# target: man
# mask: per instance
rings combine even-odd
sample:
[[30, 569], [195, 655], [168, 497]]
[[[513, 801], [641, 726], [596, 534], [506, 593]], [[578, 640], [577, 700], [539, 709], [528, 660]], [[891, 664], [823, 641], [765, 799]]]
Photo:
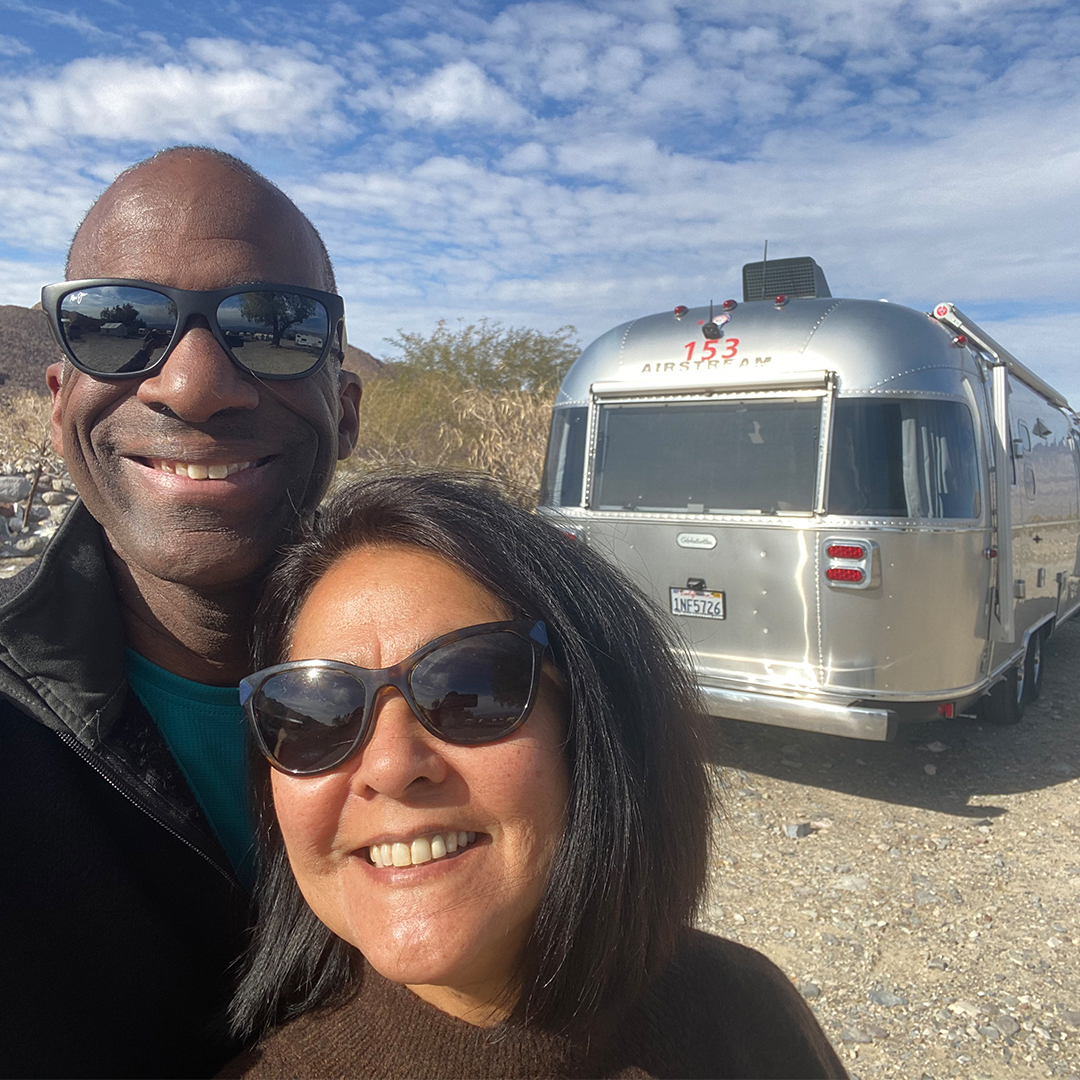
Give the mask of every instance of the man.
[[[283, 350], [222, 329], [225, 308], [295, 296], [258, 290], [263, 283], [302, 288], [304, 310], [340, 311], [329, 259], [314, 227], [280, 191], [241, 162], [215, 151], [177, 147], [124, 172], [91, 208], [72, 242], [66, 278], [138, 280], [120, 297], [158, 296], [165, 321], [198, 306], [182, 323], [134, 341], [81, 333], [64, 340], [68, 359], [49, 368], [53, 440], [82, 496], [39, 562], [0, 590], [0, 1073], [6, 1076], [211, 1076], [234, 1052], [224, 1013], [247, 925], [252, 824], [245, 817], [242, 726], [233, 693], [248, 669], [247, 639], [259, 582], [276, 550], [325, 492], [336, 461], [351, 452], [358, 430], [359, 379], [341, 370], [342, 328], [330, 324], [322, 353]], [[105, 296], [117, 284], [85, 287], [57, 302], [57, 331], [87, 297]], [[130, 348], [131, 359], [111, 370], [85, 339], [103, 349]], [[189, 293], [244, 285], [224, 304]], [[283, 359], [285, 379], [263, 369], [269, 352]], [[152, 286], [172, 290], [166, 303]]]

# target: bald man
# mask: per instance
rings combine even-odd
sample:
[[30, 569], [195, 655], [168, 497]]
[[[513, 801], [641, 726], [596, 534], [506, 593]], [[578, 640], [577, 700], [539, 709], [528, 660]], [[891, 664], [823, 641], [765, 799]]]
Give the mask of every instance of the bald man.
[[45, 1077], [210, 1076], [235, 1052], [224, 1015], [247, 925], [253, 831], [245, 793], [245, 744], [235, 685], [249, 669], [247, 639], [259, 583], [276, 550], [324, 495], [336, 461], [351, 452], [358, 430], [359, 381], [342, 368], [342, 312], [326, 250], [310, 222], [279, 190], [240, 161], [215, 151], [175, 147], [125, 171], [91, 208], [71, 245], [65, 283], [45, 289], [42, 300], [65, 358], [47, 370], [53, 401], [52, 435], [81, 497], [38, 563], [2, 586], [0, 604], [0, 1075]]

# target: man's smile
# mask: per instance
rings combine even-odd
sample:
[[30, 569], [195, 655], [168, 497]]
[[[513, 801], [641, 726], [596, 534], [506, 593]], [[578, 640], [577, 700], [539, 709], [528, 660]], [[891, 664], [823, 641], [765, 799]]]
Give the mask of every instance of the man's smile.
[[140, 463], [154, 470], [186, 477], [193, 480], [221, 480], [246, 470], [253, 466], [268, 463], [270, 456], [256, 462], [246, 461], [224, 463], [220, 462], [208, 463], [204, 461], [193, 461], [167, 460], [158, 458], [141, 459]]

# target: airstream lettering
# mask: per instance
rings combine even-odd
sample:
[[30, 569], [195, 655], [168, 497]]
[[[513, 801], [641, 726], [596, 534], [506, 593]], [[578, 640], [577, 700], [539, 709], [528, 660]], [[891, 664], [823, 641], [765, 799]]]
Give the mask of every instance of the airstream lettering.
[[649, 593], [681, 630], [704, 700], [715, 715], [870, 739], [891, 739], [900, 721], [925, 721], [977, 709], [989, 723], [1014, 723], [1038, 693], [1045, 639], [1080, 606], [1080, 432], [1068, 402], [950, 304], [939, 304], [930, 315], [886, 302], [834, 298], [812, 258], [744, 266], [744, 301], [725, 301], [722, 316], [708, 308], [653, 315], [614, 328], [584, 351], [562, 384], [554, 411], [540, 506], [580, 539], [605, 551]]

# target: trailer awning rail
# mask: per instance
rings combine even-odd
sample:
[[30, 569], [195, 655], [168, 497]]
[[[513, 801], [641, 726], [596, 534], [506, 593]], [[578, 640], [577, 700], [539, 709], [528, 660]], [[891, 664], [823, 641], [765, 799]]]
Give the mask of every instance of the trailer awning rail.
[[1072, 411], [1066, 398], [1028, 368], [950, 302], [943, 302], [935, 306], [930, 317], [966, 336], [975, 347], [988, 354], [997, 362], [1004, 365], [1014, 377], [1026, 384], [1058, 407]]

